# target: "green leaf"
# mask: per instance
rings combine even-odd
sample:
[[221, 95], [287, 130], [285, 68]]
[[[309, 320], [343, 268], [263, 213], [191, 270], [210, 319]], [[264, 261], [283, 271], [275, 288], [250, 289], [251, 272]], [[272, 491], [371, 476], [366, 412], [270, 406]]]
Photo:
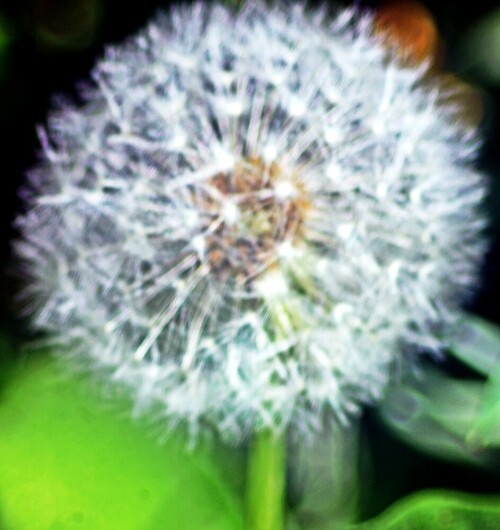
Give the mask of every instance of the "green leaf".
[[[189, 451], [180, 437], [169, 437], [164, 444], [157, 443], [148, 429], [129, 419], [126, 412], [120, 414], [81, 377], [70, 379], [61, 373], [56, 364], [46, 358], [30, 360], [20, 368], [0, 396], [0, 527], [4, 530], [153, 530], [174, 528], [178, 530], [236, 530], [242, 527], [241, 498], [230, 489], [222, 478], [224, 464], [238, 462], [233, 449], [225, 447], [218, 451], [206, 446]], [[232, 474], [242, 473], [241, 468], [232, 466]]]
[[480, 381], [472, 381], [455, 379], [431, 367], [427, 367], [418, 377], [408, 377], [402, 384], [390, 386], [387, 390], [384, 399], [380, 404], [378, 410], [380, 418], [398, 435], [407, 443], [423, 451], [448, 460], [485, 465], [489, 463], [492, 456], [478, 438], [471, 435], [480, 414], [484, 383]]
[[469, 366], [484, 376], [488, 376], [500, 362], [500, 328], [478, 317], [470, 315], [464, 315], [464, 319], [460, 323], [455, 329], [450, 331], [447, 337], [449, 344], [450, 353]]
[[459, 329], [449, 335], [450, 349], [451, 353], [487, 378], [487, 382], [482, 387], [482, 400], [470, 429], [468, 436], [469, 440], [484, 446], [500, 446], [500, 327], [476, 317], [466, 315]]
[[492, 453], [485, 449], [500, 446], [500, 328], [478, 317], [465, 314], [459, 325], [447, 332], [450, 353], [485, 377], [487, 381], [475, 380], [458, 380], [430, 367], [424, 368], [419, 377], [409, 376], [400, 384], [391, 386], [379, 408], [381, 419], [395, 432], [408, 443], [426, 452], [451, 460], [480, 464], [490, 464]]
[[480, 411], [476, 420], [471, 429], [470, 438], [479, 442], [486, 446], [500, 446], [500, 364], [490, 375], [485, 385]]
[[[343, 527], [347, 530], [440, 530], [446, 529], [459, 530], [497, 530], [500, 526], [500, 498], [498, 497], [463, 494], [447, 491], [423, 491], [411, 495], [395, 503], [379, 516], [373, 519], [360, 524]], [[332, 525], [332, 530], [336, 527]]]

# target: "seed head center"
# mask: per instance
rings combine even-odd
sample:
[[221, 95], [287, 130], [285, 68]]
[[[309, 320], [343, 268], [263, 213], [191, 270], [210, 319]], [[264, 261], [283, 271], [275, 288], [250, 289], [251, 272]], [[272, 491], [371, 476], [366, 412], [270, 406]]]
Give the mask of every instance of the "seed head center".
[[217, 174], [208, 180], [205, 191], [199, 200], [204, 219], [205, 245], [204, 259], [212, 271], [225, 277], [232, 276], [241, 284], [248, 284], [270, 267], [275, 266], [280, 258], [279, 247], [285, 242], [293, 245], [300, 237], [307, 205], [306, 195], [302, 188], [298, 175], [291, 172], [285, 172], [277, 162], [266, 163], [259, 157], [254, 156], [243, 159], [237, 163], [233, 170]]

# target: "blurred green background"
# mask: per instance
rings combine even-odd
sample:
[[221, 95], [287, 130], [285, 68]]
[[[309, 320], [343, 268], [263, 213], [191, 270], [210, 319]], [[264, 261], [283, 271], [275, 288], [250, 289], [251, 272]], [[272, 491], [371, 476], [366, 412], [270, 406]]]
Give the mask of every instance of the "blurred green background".
[[[151, 429], [131, 423], [123, 406], [116, 424], [109, 424], [114, 411], [104, 410], [95, 397], [82, 399], [81, 383], [55, 382], [56, 394], [44, 393], [44, 382], [54, 379], [54, 366], [23, 358], [20, 347], [30, 336], [26, 322], [16, 316], [14, 300], [17, 288], [9, 242], [15, 235], [11, 227], [13, 219], [22, 206], [17, 193], [27, 170], [36, 163], [38, 147], [35, 126], [44, 122], [53, 102], [62, 96], [78, 102], [78, 83], [88, 79], [89, 71], [108, 43], [118, 43], [141, 27], [159, 8], [168, 8], [168, 2], [144, 0], [130, 4], [115, 0], [36, 0], [26, 1], [0, 1], [0, 125], [2, 181], [0, 220], [0, 530], [3, 530], [2, 505], [35, 506], [57, 502], [57, 477], [51, 465], [52, 452], [66, 448], [56, 467], [66, 469], [66, 476], [84, 477], [71, 483], [75, 492], [98, 480], [93, 491], [74, 494], [87, 497], [87, 504], [105, 495], [109, 517], [116, 517], [126, 496], [125, 514], [132, 528], [163, 528], [162, 499], [178, 495], [189, 500], [171, 512], [171, 528], [197, 527], [176, 519], [180, 512], [196, 512], [212, 522], [203, 528], [238, 528], [244, 451], [231, 451], [214, 464], [213, 446], [186, 460], [175, 443], [159, 449], [147, 434]], [[470, 1], [462, 8], [452, 1], [428, 2], [364, 2], [360, 5], [375, 8], [382, 28], [390, 29], [417, 57], [431, 60], [433, 71], [458, 87], [460, 96], [469, 108], [464, 118], [479, 124], [484, 141], [477, 164], [491, 176], [491, 194], [488, 200], [491, 245], [476, 295], [467, 301], [464, 308], [500, 325], [500, 58], [500, 2]], [[500, 459], [485, 467], [450, 461], [446, 462], [405, 444], [380, 423], [374, 411], [367, 410], [360, 425], [359, 495], [362, 499], [359, 518], [374, 517], [403, 496], [424, 489], [444, 488], [469, 493], [500, 495]], [[65, 524], [40, 523], [39, 529], [86, 528], [115, 528], [109, 519], [90, 520], [77, 510], [70, 513]], [[441, 362], [442, 371], [460, 379], [481, 380], [477, 374], [451, 357]], [[43, 487], [25, 478], [43, 473], [45, 482], [56, 488], [43, 499], [38, 498]], [[123, 482], [116, 478], [132, 458], [147, 452], [142, 468], [125, 469]], [[78, 464], [80, 460], [104, 466], [101, 475], [91, 476]], [[96, 457], [93, 432], [105, 438], [102, 462]], [[53, 440], [46, 438], [59, 404], [63, 404]], [[29, 510], [24, 510], [27, 518], [8, 530], [37, 529], [29, 521]], [[8, 431], [16, 421], [25, 421], [19, 430]], [[5, 493], [21, 483], [13, 499]], [[66, 489], [59, 501], [64, 504], [69, 497]], [[171, 482], [162, 480], [162, 474], [173, 475]], [[497, 500], [484, 502], [493, 510]], [[30, 460], [38, 449], [41, 459]], [[16, 463], [2, 468], [1, 461]], [[135, 487], [143, 478], [148, 485]], [[185, 493], [194, 484], [192, 497]]]

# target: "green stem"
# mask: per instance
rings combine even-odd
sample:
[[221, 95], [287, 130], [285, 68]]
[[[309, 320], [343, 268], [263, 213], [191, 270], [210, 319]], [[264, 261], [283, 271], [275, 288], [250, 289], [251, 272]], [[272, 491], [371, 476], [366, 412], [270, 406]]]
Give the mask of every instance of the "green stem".
[[286, 437], [282, 434], [276, 434], [268, 430], [264, 430], [254, 434], [250, 447], [247, 476], [246, 495], [246, 530], [284, 530], [284, 525], [285, 460], [286, 454]]

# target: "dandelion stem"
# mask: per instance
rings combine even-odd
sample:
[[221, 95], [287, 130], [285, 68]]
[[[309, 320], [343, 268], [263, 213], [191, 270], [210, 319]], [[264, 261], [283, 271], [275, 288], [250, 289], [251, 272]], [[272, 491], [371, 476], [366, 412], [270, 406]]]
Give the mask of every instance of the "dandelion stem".
[[277, 434], [267, 430], [254, 433], [250, 447], [247, 476], [246, 507], [246, 530], [283, 530], [284, 525], [285, 460], [286, 454], [286, 437], [282, 434]]

